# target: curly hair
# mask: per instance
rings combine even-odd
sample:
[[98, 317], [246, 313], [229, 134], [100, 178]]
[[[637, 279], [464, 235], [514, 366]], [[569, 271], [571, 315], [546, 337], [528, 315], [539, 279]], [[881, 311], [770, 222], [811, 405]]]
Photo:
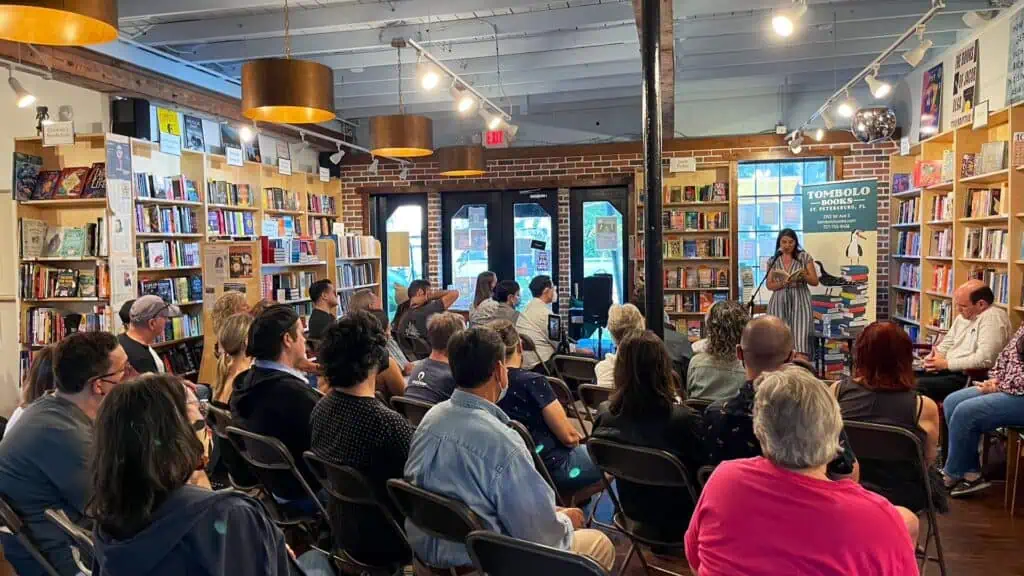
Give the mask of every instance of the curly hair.
[[330, 388], [349, 388], [359, 384], [375, 373], [388, 365], [387, 341], [384, 331], [375, 317], [366, 311], [350, 311], [333, 324], [323, 335], [318, 353], [323, 372], [329, 382]]
[[735, 301], [721, 301], [713, 305], [708, 314], [706, 325], [706, 332], [709, 340], [707, 351], [710, 355], [725, 359], [732, 359], [736, 357], [736, 348], [740, 343], [742, 332], [750, 318], [746, 309], [739, 303]]
[[219, 333], [220, 329], [225, 321], [230, 317], [235, 314], [249, 311], [245, 294], [235, 291], [226, 291], [216, 300], [211, 317], [214, 334]]

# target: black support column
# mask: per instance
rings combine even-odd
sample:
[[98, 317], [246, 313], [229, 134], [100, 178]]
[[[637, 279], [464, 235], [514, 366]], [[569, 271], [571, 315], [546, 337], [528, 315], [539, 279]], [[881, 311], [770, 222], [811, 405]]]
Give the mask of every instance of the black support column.
[[645, 294], [647, 327], [660, 337], [664, 337], [664, 289], [662, 239], [662, 118], [660, 54], [661, 24], [660, 0], [642, 0], [642, 32], [641, 36], [643, 77], [643, 137], [646, 201], [643, 207], [646, 211], [645, 248]]

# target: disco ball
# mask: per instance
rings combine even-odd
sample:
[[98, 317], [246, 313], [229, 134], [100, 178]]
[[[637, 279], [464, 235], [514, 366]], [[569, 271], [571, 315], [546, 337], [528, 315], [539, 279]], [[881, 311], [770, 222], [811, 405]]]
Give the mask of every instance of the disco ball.
[[890, 138], [895, 133], [896, 125], [896, 117], [893, 111], [886, 107], [871, 107], [858, 109], [851, 121], [851, 131], [860, 142], [869, 143]]

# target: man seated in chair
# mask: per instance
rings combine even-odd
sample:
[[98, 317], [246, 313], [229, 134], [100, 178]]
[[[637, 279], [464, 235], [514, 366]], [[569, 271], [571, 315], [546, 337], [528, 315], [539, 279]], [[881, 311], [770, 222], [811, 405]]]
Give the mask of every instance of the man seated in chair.
[[[405, 480], [421, 488], [462, 502], [480, 517], [486, 529], [564, 550], [571, 550], [590, 557], [610, 571], [614, 561], [614, 548], [609, 538], [599, 531], [582, 529], [584, 518], [581, 509], [557, 509], [553, 490], [536, 470], [524, 442], [508, 424], [510, 419], [496, 404], [509, 389], [505, 347], [499, 335], [489, 328], [477, 327], [454, 334], [448, 345], [448, 355], [457, 388], [450, 399], [437, 405], [427, 413], [414, 434], [405, 469]], [[471, 566], [471, 561], [464, 545], [432, 538], [407, 520], [408, 538], [417, 558], [437, 568]]]
[[967, 370], [986, 370], [991, 367], [1010, 336], [1010, 325], [1006, 311], [993, 306], [994, 292], [980, 280], [970, 280], [956, 289], [954, 299], [958, 315], [953, 321], [947, 334], [924, 360], [924, 370], [916, 373], [919, 392], [940, 403], [951, 393], [964, 387], [968, 380]]
[[459, 290], [443, 290], [431, 291], [429, 282], [425, 280], [414, 280], [408, 287], [408, 301], [404, 311], [401, 306], [396, 314], [395, 327], [398, 334], [412, 342], [424, 342], [427, 335], [427, 323], [432, 315], [446, 311], [459, 299]]
[[455, 388], [455, 382], [452, 375], [447, 352], [447, 345], [452, 336], [465, 329], [465, 322], [461, 316], [450, 312], [443, 312], [432, 316], [427, 323], [427, 340], [431, 348], [430, 356], [415, 363], [411, 374], [407, 380], [404, 396], [433, 404], [448, 400]]
[[[762, 373], [780, 369], [785, 364], [792, 362], [794, 352], [792, 331], [779, 317], [764, 315], [749, 321], [742, 332], [740, 344], [737, 348], [737, 356], [743, 364], [746, 372], [746, 381], [735, 395], [727, 399], [715, 401], [705, 411], [706, 438], [710, 464], [716, 464], [722, 461], [761, 455], [761, 446], [754, 433], [752, 418], [756, 386], [755, 381]], [[845, 432], [839, 431], [839, 444], [842, 450], [828, 466], [829, 474], [833, 477], [851, 477], [856, 481], [859, 477], [858, 464], [846, 438]]]

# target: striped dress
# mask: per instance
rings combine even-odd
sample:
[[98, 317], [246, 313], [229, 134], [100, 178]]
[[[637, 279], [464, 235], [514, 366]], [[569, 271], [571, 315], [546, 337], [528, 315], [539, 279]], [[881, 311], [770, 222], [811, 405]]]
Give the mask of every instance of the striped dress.
[[[810, 290], [805, 282], [799, 282], [786, 288], [773, 292], [768, 305], [768, 313], [780, 318], [790, 327], [793, 337], [795, 351], [811, 357], [813, 349], [812, 326], [813, 319]], [[783, 258], [776, 259], [773, 268], [791, 274], [799, 268], [806, 268], [807, 264], [812, 259], [806, 251], [801, 251], [788, 268], [783, 264]]]

